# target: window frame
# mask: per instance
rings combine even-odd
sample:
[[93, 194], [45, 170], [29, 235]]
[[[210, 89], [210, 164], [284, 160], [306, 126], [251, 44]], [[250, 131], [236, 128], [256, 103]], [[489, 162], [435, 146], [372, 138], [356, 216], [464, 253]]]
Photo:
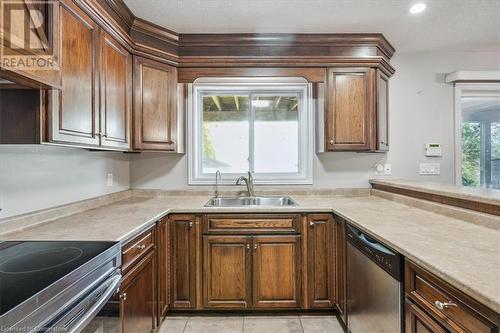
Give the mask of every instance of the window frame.
[[[255, 173], [255, 184], [285, 185], [311, 184], [313, 183], [314, 121], [314, 105], [312, 97], [312, 84], [303, 78], [295, 77], [273, 77], [265, 78], [239, 77], [237, 78], [200, 78], [188, 85], [187, 103], [188, 109], [188, 185], [213, 185], [215, 181], [215, 173], [202, 173], [202, 141], [201, 129], [203, 120], [200, 99], [203, 93], [211, 91], [219, 93], [230, 93], [245, 92], [249, 95], [258, 94], [299, 92], [302, 97], [299, 102], [298, 108], [299, 151], [299, 173]], [[219, 184], [227, 185], [233, 184], [238, 177], [247, 173], [223, 173]]]
[[454, 150], [455, 164], [454, 177], [455, 185], [462, 186], [462, 112], [463, 114], [462, 105], [462, 97], [483, 97], [498, 96], [500, 93], [500, 83], [480, 83], [482, 82], [474, 83], [469, 82], [467, 83], [455, 83], [454, 90], [454, 111], [455, 109], [454, 120], [454, 133], [455, 139]]

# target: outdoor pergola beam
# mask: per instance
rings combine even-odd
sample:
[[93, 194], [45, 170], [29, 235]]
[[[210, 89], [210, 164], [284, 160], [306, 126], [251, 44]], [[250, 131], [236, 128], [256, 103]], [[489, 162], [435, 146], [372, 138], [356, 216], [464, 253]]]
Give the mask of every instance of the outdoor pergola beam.
[[216, 106], [219, 111], [223, 110], [222, 109], [221, 107], [221, 103], [219, 97], [220, 96], [214, 96], [212, 95], [211, 97]]
[[239, 108], [240, 109], [238, 96], [234, 95], [234, 99], [236, 108], [239, 112]]

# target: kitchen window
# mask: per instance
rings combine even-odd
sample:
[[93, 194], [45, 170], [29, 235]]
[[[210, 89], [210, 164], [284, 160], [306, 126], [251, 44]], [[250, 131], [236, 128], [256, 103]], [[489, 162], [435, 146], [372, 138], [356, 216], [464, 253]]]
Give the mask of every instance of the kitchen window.
[[457, 132], [456, 136], [457, 148], [457, 184], [465, 186], [500, 189], [500, 84], [456, 84], [456, 124]]
[[253, 78], [213, 79], [198, 79], [189, 89], [189, 111], [188, 116], [189, 148], [189, 184], [214, 184], [217, 169], [223, 174], [221, 183], [232, 184], [236, 178], [250, 170], [254, 175], [255, 183], [266, 184], [311, 184], [312, 180], [313, 122], [310, 95], [311, 85], [301, 78], [279, 78], [257, 79]]

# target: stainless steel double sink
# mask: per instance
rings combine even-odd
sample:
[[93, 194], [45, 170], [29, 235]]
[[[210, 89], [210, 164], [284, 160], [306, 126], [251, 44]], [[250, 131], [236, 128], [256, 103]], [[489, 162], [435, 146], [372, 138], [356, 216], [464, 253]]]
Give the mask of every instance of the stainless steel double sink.
[[254, 196], [252, 197], [214, 197], [209, 200], [205, 205], [205, 207], [232, 207], [255, 206], [267, 206], [278, 207], [297, 206], [297, 203], [291, 198], [287, 196], [277, 197], [272, 197]]

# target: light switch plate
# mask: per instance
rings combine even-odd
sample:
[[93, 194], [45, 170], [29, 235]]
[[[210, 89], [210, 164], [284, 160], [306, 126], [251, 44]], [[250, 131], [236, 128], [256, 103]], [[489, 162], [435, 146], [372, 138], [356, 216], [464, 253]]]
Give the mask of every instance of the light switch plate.
[[439, 175], [440, 173], [440, 163], [420, 163], [419, 171], [420, 175]]

